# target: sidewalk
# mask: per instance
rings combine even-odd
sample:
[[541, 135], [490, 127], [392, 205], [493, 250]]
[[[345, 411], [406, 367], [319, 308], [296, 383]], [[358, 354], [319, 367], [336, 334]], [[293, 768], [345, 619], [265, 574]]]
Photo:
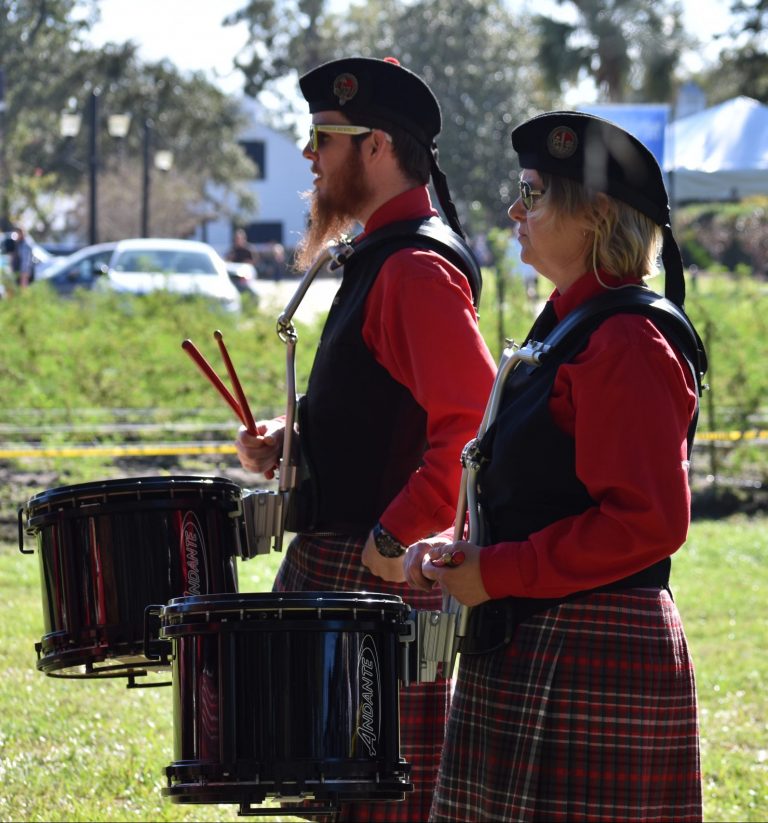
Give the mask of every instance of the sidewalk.
[[[311, 322], [321, 315], [325, 315], [329, 309], [340, 284], [340, 278], [317, 277], [310, 285], [301, 303], [294, 316], [295, 319], [304, 322]], [[275, 320], [279, 316], [296, 292], [301, 281], [300, 277], [276, 281], [264, 279], [255, 281], [260, 300], [260, 308], [268, 312], [274, 310]]]

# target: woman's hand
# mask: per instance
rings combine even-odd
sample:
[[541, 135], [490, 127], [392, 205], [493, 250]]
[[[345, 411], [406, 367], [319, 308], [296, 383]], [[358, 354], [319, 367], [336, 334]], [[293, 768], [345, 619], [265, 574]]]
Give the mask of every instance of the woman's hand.
[[476, 545], [463, 541], [453, 543], [442, 541], [436, 544], [424, 541], [409, 548], [406, 563], [406, 577], [411, 587], [428, 590], [437, 583], [445, 593], [449, 594], [460, 603], [467, 606], [474, 606], [491, 599], [483, 586], [479, 560], [481, 549]]
[[257, 435], [249, 434], [244, 427], [240, 427], [235, 444], [239, 460], [243, 468], [254, 473], [263, 473], [267, 479], [272, 479], [279, 462], [279, 458], [282, 450], [285, 426], [281, 420], [269, 420], [256, 423]]

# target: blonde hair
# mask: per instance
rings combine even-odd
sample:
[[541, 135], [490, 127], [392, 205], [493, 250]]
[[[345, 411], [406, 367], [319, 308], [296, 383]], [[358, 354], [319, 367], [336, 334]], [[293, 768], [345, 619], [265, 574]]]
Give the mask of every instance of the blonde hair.
[[652, 276], [658, 273], [658, 263], [663, 243], [662, 229], [648, 217], [629, 205], [609, 195], [587, 189], [583, 184], [571, 179], [541, 172], [542, 183], [546, 193], [543, 198], [558, 216], [574, 217], [582, 223], [584, 231], [593, 235], [591, 265], [595, 272], [602, 270], [620, 279]]

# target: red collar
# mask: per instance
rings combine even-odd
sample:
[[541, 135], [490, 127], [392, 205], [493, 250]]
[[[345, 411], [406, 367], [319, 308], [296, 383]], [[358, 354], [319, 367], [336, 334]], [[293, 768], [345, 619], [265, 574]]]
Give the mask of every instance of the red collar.
[[399, 221], [414, 219], [427, 216], [437, 216], [438, 212], [432, 207], [430, 195], [427, 186], [419, 186], [399, 194], [382, 205], [371, 215], [365, 225], [363, 236], [369, 234], [385, 225]]
[[644, 284], [641, 278], [624, 278], [620, 280], [607, 272], [600, 270], [599, 275], [605, 286], [599, 282], [593, 271], [589, 271], [583, 275], [570, 286], [563, 295], [556, 288], [549, 298], [559, 321], [561, 320], [574, 309], [593, 297], [611, 290], [610, 286], [627, 284], [640, 285]]

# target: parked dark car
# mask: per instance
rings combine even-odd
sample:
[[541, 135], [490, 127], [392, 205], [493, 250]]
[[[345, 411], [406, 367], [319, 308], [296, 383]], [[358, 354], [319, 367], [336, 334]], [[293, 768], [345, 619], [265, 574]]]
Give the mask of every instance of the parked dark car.
[[35, 278], [36, 283], [47, 282], [58, 294], [69, 295], [77, 289], [92, 289], [95, 279], [105, 272], [117, 243], [113, 242], [108, 242], [85, 247], [68, 256], [54, 258]]
[[83, 248], [84, 248], [84, 244], [80, 243], [64, 242], [46, 242], [41, 244], [42, 246], [53, 258], [67, 256], [71, 255]]

